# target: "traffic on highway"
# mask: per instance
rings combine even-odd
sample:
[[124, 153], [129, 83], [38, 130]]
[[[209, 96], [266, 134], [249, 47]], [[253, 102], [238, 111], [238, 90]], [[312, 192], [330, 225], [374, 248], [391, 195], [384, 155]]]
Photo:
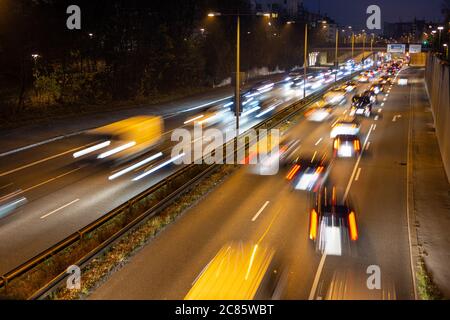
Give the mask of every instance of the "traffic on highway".
[[[450, 28], [448, 5], [441, 8], [413, 0], [406, 5], [384, 1], [367, 7], [363, 2], [301, 1], [255, 0], [229, 1], [79, 1], [75, 4], [51, 1], [4, 0], [0, 5], [0, 300], [81, 300], [90, 301], [144, 300], [164, 315], [154, 318], [169, 319], [274, 317], [289, 309], [299, 316], [300, 301], [309, 305], [314, 300], [442, 300], [450, 296], [450, 277], [443, 271], [449, 262], [448, 255], [449, 153], [448, 47]], [[291, 305], [283, 305], [280, 300], [297, 301]], [[350, 304], [347, 314], [358, 315]]]

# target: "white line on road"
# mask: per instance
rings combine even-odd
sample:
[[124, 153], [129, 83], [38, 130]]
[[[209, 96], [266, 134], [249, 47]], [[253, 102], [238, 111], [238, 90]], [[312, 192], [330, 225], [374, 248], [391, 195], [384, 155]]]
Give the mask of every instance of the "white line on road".
[[381, 113], [382, 112], [382, 108], [379, 108], [378, 111], [378, 113]]
[[[353, 181], [355, 174], [360, 162], [365, 149], [366, 149], [370, 135], [373, 130], [374, 125], [372, 124], [370, 128], [364, 143], [363, 148], [363, 152], [360, 154], [356, 163], [345, 192], [343, 201], [344, 200], [345, 201], [347, 197]], [[320, 278], [324, 265], [326, 257], [326, 253], [324, 253], [321, 258], [316, 274], [314, 280], [313, 285], [311, 289], [310, 294], [308, 299], [313, 300], [316, 294], [317, 287], [319, 282]]]
[[375, 130], [377, 126], [376, 123], [373, 127], [372, 131], [376, 131]]
[[357, 175], [356, 173], [355, 181], [358, 181], [360, 176], [361, 170], [361, 168], [358, 168]]
[[5, 152], [0, 154], [0, 157], [2, 157], [10, 155], [16, 153], [42, 145], [59, 140], [77, 135], [79, 135], [85, 131], [81, 131], [77, 132], [60, 136], [43, 141], [29, 145], [19, 148]]
[[315, 298], [317, 288], [320, 278], [324, 265], [326, 257], [327, 256], [326, 253], [324, 253], [321, 258], [316, 274], [313, 283], [313, 285], [310, 292], [308, 300], [314, 300], [314, 296]]
[[60, 175], [54, 178], [52, 178], [48, 180], [31, 187], [28, 188], [17, 193], [18, 194], [22, 194], [29, 191], [41, 186], [58, 179], [68, 175], [72, 173], [81, 169], [81, 167], [75, 169]]
[[52, 211], [40, 217], [40, 219], [44, 219], [53, 214], [73, 204], [79, 201], [81, 199], [76, 199], [72, 201]]
[[355, 175], [363, 154], [368, 142], [370, 136], [376, 125], [372, 124], [370, 128], [367, 136], [364, 143], [362, 150], [363, 150], [359, 156], [355, 165], [351, 176], [345, 192], [344, 195], [344, 201], [347, 199], [351, 186], [354, 180]]
[[381, 103], [381, 107], [384, 107], [385, 103], [383, 103], [385, 102]]
[[73, 153], [75, 151], [86, 147], [88, 145], [85, 145], [80, 147], [69, 150], [59, 154], [42, 159], [34, 162], [17, 168], [6, 172], [1, 173], [0, 176], [1, 177], [11, 174], [16, 172], [33, 166], [44, 162], [64, 155], [69, 153]]
[[380, 118], [379, 117], [377, 114], [374, 118], [375, 122], [376, 121]]
[[4, 189], [14, 184], [12, 183], [10, 183], [8, 184], [1, 187], [0, 186], [0, 190], [3, 189]]
[[315, 146], [319, 145], [320, 143], [323, 139], [324, 138], [320, 138], [315, 144]]
[[271, 201], [266, 201], [265, 203], [255, 215], [252, 219], [251, 221], [254, 222], [264, 210], [268, 205], [270, 202]]
[[369, 148], [371, 143], [370, 140], [367, 144], [366, 149], [365, 147], [366, 152]]

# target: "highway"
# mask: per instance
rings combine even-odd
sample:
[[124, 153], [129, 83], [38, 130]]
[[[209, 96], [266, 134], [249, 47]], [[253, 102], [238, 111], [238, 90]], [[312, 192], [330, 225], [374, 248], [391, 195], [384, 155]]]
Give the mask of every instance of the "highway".
[[[223, 246], [232, 241], [250, 241], [274, 248], [284, 271], [288, 272], [288, 281], [281, 298], [292, 299], [415, 299], [409, 249], [407, 196], [407, 173], [410, 109], [418, 97], [412, 94], [415, 87], [422, 86], [423, 70], [407, 68], [401, 71], [400, 77], [409, 79], [410, 86], [393, 85], [387, 96], [381, 99], [375, 109], [375, 116], [363, 119], [361, 123], [361, 139], [363, 143], [363, 152], [360, 157], [347, 160], [338, 159], [334, 161], [327, 185], [337, 188], [340, 199], [347, 198], [355, 208], [358, 224], [359, 238], [350, 255], [336, 256], [326, 256], [316, 251], [314, 245], [308, 238], [309, 214], [312, 198], [310, 193], [293, 190], [285, 178], [288, 169], [284, 169], [277, 176], [255, 176], [245, 165], [241, 168], [200, 202], [185, 213], [133, 256], [129, 262], [116, 272], [91, 295], [89, 299], [183, 299], [210, 261]], [[332, 143], [330, 137], [331, 121], [312, 123], [303, 117], [289, 133], [301, 142], [300, 152], [307, 154], [331, 153]], [[381, 272], [381, 289], [369, 290], [366, 284], [368, 266], [378, 266]], [[348, 111], [349, 103], [335, 108], [333, 116], [339, 116]], [[357, 90], [362, 92], [369, 84], [359, 84]]]
[[[0, 219], [0, 273], [5, 273], [98, 218], [156, 183], [179, 168], [172, 166], [166, 167], [139, 181], [131, 181], [139, 174], [169, 158], [170, 134], [171, 130], [181, 127], [189, 128], [189, 124], [183, 124], [186, 120], [196, 116], [206, 108], [229, 103], [230, 97], [222, 92], [222, 96], [216, 96], [212, 99], [198, 99], [197, 104], [192, 101], [176, 109], [172, 106], [171, 112], [165, 114], [165, 141], [161, 147], [165, 156], [116, 179], [108, 180], [110, 176], [124, 168], [129, 164], [114, 168], [99, 165], [95, 166], [73, 160], [73, 153], [96, 143], [92, 138], [78, 134], [28, 148], [19, 149], [15, 152], [4, 152], [0, 158], [0, 200], [7, 203], [16, 199], [26, 200], [25, 204], [13, 212]], [[284, 84], [279, 84], [271, 91], [262, 96], [261, 103], [277, 100], [277, 106], [274, 112], [302, 98], [300, 92], [285, 88]], [[242, 121], [243, 129], [249, 128], [270, 115], [270, 112], [256, 119], [255, 112]], [[218, 126], [224, 130], [234, 127], [234, 119], [229, 119]], [[308, 94], [314, 90], [307, 90]]]

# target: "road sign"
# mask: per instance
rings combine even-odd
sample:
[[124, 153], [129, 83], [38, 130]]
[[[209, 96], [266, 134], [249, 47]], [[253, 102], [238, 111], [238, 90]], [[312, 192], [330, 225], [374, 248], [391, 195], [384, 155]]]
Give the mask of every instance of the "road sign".
[[409, 52], [412, 53], [420, 53], [422, 50], [422, 45], [420, 44], [410, 44], [409, 47]]
[[403, 55], [406, 51], [406, 45], [404, 44], [388, 44], [387, 48], [387, 52], [392, 53], [403, 53]]

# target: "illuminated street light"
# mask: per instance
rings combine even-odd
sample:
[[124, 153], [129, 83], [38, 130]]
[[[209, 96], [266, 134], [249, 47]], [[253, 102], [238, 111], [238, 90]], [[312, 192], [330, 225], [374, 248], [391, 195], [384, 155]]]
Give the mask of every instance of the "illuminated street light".
[[439, 26], [437, 29], [439, 30], [439, 48], [441, 45], [441, 36], [442, 30], [445, 28], [443, 26]]
[[[240, 102], [241, 99], [240, 94], [240, 44], [241, 40], [240, 33], [240, 16], [253, 16], [256, 14], [223, 14], [219, 12], [211, 12], [207, 14], [208, 17], [227, 16], [231, 16], [236, 17], [237, 24], [236, 31], [236, 74], [235, 79], [236, 83], [235, 88], [235, 102], [236, 124], [236, 135], [239, 136], [239, 119], [241, 103]], [[276, 19], [277, 15], [276, 14], [257, 12], [256, 15], [259, 16], [263, 16], [267, 18], [275, 17]], [[271, 25], [270, 20], [268, 25]]]

